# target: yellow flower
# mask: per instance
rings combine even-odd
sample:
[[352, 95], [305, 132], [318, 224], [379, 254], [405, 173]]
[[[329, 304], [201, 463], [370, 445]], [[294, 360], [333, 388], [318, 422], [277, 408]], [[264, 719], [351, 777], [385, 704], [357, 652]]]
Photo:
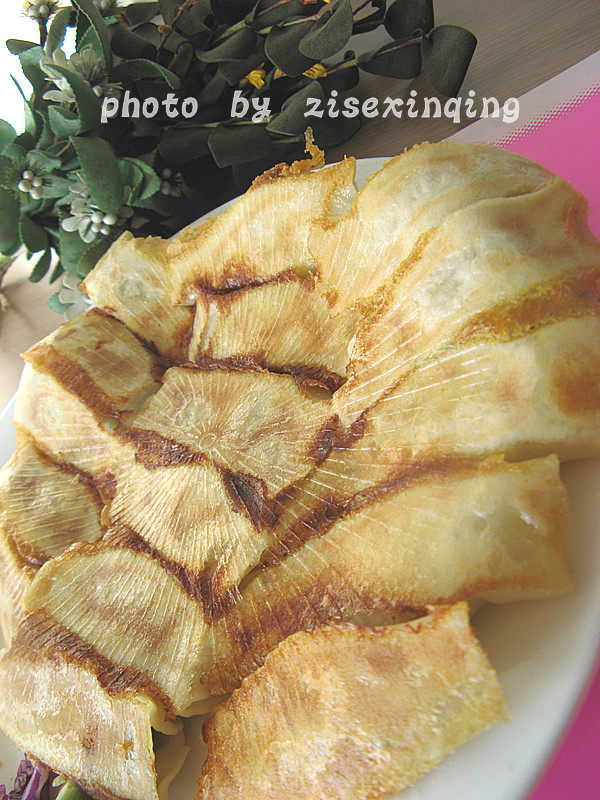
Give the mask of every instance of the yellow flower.
[[264, 78], [266, 73], [264, 69], [264, 63], [257, 68], [253, 70], [246, 75], [246, 78], [251, 84], [257, 88], [261, 88], [265, 83]]
[[273, 75], [273, 79], [277, 79], [285, 76], [285, 74], [281, 69], [277, 68], [276, 68]]
[[306, 76], [313, 79], [324, 77], [327, 75], [327, 71], [325, 67], [320, 63], [316, 63], [302, 74]]

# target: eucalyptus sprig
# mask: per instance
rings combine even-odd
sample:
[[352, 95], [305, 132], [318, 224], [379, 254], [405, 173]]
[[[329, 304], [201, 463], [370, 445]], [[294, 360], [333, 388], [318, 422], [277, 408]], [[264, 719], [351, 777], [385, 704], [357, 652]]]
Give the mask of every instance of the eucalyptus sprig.
[[[82, 307], [76, 287], [114, 240], [125, 228], [139, 234], [167, 236], [244, 189], [259, 172], [282, 160], [299, 157], [304, 147], [306, 97], [325, 97], [334, 90], [342, 95], [358, 84], [361, 71], [407, 80], [424, 72], [435, 90], [451, 96], [459, 91], [476, 45], [476, 38], [463, 28], [446, 24], [435, 28], [432, 0], [366, 0], [358, 5], [346, 0], [154, 0], [126, 3], [121, 0], [73, 0], [62, 7], [54, 0], [26, 0], [25, 11], [37, 25], [37, 41], [7, 40], [7, 48], [18, 58], [32, 90], [19, 86], [25, 109], [25, 131], [18, 135], [8, 123], [0, 120], [0, 253], [3, 257], [0, 279], [22, 246], [32, 262], [31, 281], [64, 279], [62, 287], [50, 300], [51, 307], [70, 316]], [[200, 105], [195, 118], [181, 122], [169, 116], [164, 106], [153, 119], [114, 117], [102, 123], [102, 102], [107, 98], [121, 98], [126, 94], [139, 100], [195, 97]], [[361, 124], [360, 116], [310, 119], [317, 145], [329, 148], [350, 138]], [[270, 97], [270, 116], [260, 124], [231, 118], [231, 103], [236, 90], [246, 99]], [[378, 49], [358, 54], [361, 35], [380, 27], [384, 28], [389, 40]], [[75, 31], [76, 52], [68, 56], [63, 49], [67, 30]]]

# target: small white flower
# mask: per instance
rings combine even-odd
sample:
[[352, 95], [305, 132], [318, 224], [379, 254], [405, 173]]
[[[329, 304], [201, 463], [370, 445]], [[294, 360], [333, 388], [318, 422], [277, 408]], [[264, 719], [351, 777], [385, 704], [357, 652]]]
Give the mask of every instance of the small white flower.
[[[133, 216], [133, 209], [125, 205], [120, 208], [118, 214], [105, 214], [91, 199], [89, 188], [83, 180], [79, 179], [69, 186], [69, 193], [68, 197], [71, 214], [62, 220], [61, 227], [68, 232], [78, 232], [84, 242], [93, 242], [98, 236], [111, 237], [123, 227], [125, 222]], [[124, 198], [130, 195], [131, 187], [124, 187]]]
[[98, 97], [120, 97], [121, 88], [119, 84], [108, 82], [103, 62], [99, 58], [91, 45], [87, 45], [68, 59], [60, 47], [51, 52], [47, 51], [40, 60], [40, 67], [54, 87], [44, 93], [43, 99], [63, 105], [70, 105], [75, 102], [74, 94], [66, 78], [55, 67], [66, 69], [76, 74], [87, 83]]
[[44, 182], [42, 178], [34, 174], [32, 170], [28, 169], [22, 173], [21, 179], [18, 184], [18, 189], [25, 194], [29, 194], [30, 199], [37, 201], [43, 199], [43, 188]]
[[29, 17], [40, 22], [47, 22], [50, 17], [55, 13], [58, 7], [58, 2], [55, 0], [26, 0], [24, 7], [25, 14]]
[[183, 182], [180, 173], [173, 174], [171, 169], [167, 168], [162, 170], [161, 177], [160, 193], [164, 196], [180, 197], [182, 193]]

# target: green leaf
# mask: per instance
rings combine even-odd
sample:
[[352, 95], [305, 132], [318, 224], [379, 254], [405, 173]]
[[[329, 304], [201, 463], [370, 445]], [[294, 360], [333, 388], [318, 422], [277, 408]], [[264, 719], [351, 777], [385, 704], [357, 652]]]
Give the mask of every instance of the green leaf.
[[216, 63], [234, 60], [242, 60], [248, 58], [254, 51], [258, 43], [257, 33], [249, 28], [244, 27], [226, 39], [214, 48], [200, 54], [200, 60], [207, 63]]
[[58, 236], [60, 260], [64, 270], [70, 274], [78, 274], [78, 264], [85, 252], [91, 245], [83, 241], [77, 231], [72, 232], [68, 232], [60, 227], [58, 232]]
[[122, 180], [125, 186], [130, 186], [132, 190], [128, 198], [125, 199], [127, 205], [132, 205], [137, 199], [147, 199], [158, 192], [160, 188], [160, 180], [153, 168], [151, 166], [140, 159], [129, 158], [119, 159], [119, 167]]
[[72, 0], [73, 5], [87, 18], [97, 34], [102, 47], [105, 63], [109, 71], [112, 67], [112, 55], [110, 43], [110, 38], [107, 26], [93, 0]]
[[166, 163], [175, 167], [209, 153], [208, 138], [212, 129], [201, 126], [185, 126], [181, 125], [168, 128], [163, 132], [159, 142], [159, 152]]
[[39, 282], [47, 273], [51, 264], [51, 250], [47, 248], [38, 259], [32, 271], [29, 276], [29, 281], [33, 283]]
[[315, 7], [307, 3], [303, 3], [302, 0], [283, 0], [283, 2], [273, 2], [273, 0], [259, 0], [252, 11], [248, 15], [245, 19], [245, 24], [250, 27], [259, 30], [267, 28], [292, 18], [311, 14]]
[[12, 159], [5, 155], [0, 155], [0, 186], [8, 191], [15, 193], [16, 186], [20, 179], [20, 175], [21, 171]]
[[35, 142], [38, 134], [38, 122], [33, 109], [32, 105], [28, 99], [19, 83], [13, 75], [11, 75], [11, 79], [17, 88], [23, 99], [24, 103], [25, 133], [29, 135]]
[[47, 52], [51, 54], [57, 49], [61, 48], [66, 34], [66, 30], [71, 21], [72, 12], [72, 8], [61, 8], [54, 16], [49, 29], [45, 47]]
[[49, 278], [49, 283], [52, 284], [60, 277], [64, 274], [64, 270], [61, 263], [59, 259], [55, 263], [54, 268], [53, 268]]
[[104, 54], [101, 41], [95, 29], [90, 24], [80, 37], [77, 48], [80, 52], [87, 47], [91, 47], [92, 50], [101, 63], [104, 63]]
[[46, 77], [40, 66], [41, 57], [45, 54], [40, 45], [25, 51], [20, 54], [19, 58], [23, 72], [26, 77], [29, 81], [35, 93], [35, 99], [41, 99], [41, 97], [47, 87]]
[[268, 123], [267, 128], [269, 132], [285, 135], [302, 135], [307, 127], [313, 125], [314, 117], [304, 117], [308, 107], [307, 100], [317, 97], [322, 103], [325, 97], [323, 89], [318, 81], [311, 81], [308, 85], [288, 98], [282, 107], [282, 111]]
[[19, 55], [24, 52], [32, 48], [39, 47], [39, 44], [32, 42], [23, 40], [15, 39], [8, 39], [6, 42], [6, 46], [10, 53], [14, 55]]
[[469, 30], [453, 25], [443, 25], [434, 29], [422, 42], [423, 62], [424, 71], [432, 85], [438, 92], [447, 96], [454, 96], [459, 92], [477, 44], [477, 39]]
[[344, 63], [334, 69], [329, 70], [326, 76], [318, 79], [319, 83], [323, 88], [325, 95], [329, 95], [334, 89], [340, 92], [345, 91], [358, 85], [359, 81], [359, 70], [355, 59], [355, 55], [351, 50], [348, 54], [348, 63]]
[[112, 243], [109, 238], [104, 238], [87, 246], [87, 248], [83, 253], [80, 258], [77, 265], [76, 274], [83, 280], [96, 265], [99, 260], [108, 250]]
[[180, 78], [185, 76], [189, 69], [195, 56], [194, 47], [188, 42], [184, 42], [178, 49], [169, 64], [169, 69]]
[[232, 24], [242, 20], [252, 10], [255, 5], [255, 0], [211, 0], [210, 7], [218, 22], [223, 23]]
[[274, 26], [267, 36], [265, 44], [265, 51], [268, 58], [287, 75], [294, 77], [300, 75], [315, 63], [313, 58], [308, 58], [299, 51], [299, 43], [314, 29], [316, 24], [315, 20], [308, 20], [297, 23], [289, 24], [285, 26]]
[[7, 121], [0, 119], [0, 149], [2, 149], [13, 142], [17, 135], [15, 129]]
[[22, 214], [20, 218], [19, 226], [21, 239], [28, 253], [34, 253], [48, 249], [48, 236], [44, 228], [26, 214]]
[[249, 125], [215, 128], [208, 139], [208, 145], [217, 165], [222, 168], [268, 156], [273, 148], [272, 141], [264, 125], [251, 124]]
[[354, 19], [353, 30], [354, 35], [368, 32], [377, 28], [383, 23], [386, 11], [386, 0], [371, 0], [370, 4], [374, 10], [368, 15]]
[[134, 26], [148, 22], [160, 13], [159, 2], [138, 2], [136, 3], [131, 3], [125, 6], [121, 6], [121, 11], [126, 17], [133, 27]]
[[97, 137], [73, 136], [71, 139], [80, 161], [83, 175], [89, 187], [92, 199], [104, 213], [116, 214], [123, 203], [123, 185], [119, 171], [117, 159], [110, 145], [103, 139]]
[[[155, 43], [120, 24], [114, 24], [109, 26], [109, 34], [111, 38], [111, 46], [115, 56], [125, 59], [143, 58], [152, 59], [156, 56], [157, 49]], [[156, 34], [156, 38], [159, 43], [160, 35], [155, 25], [149, 25], [150, 29]]]
[[386, 31], [395, 39], [405, 39], [427, 33], [434, 27], [434, 17], [433, 0], [397, 0], [391, 4], [386, 13], [384, 23]]
[[158, 0], [160, 12], [166, 25], [171, 25], [177, 14], [181, 4], [180, 0]]
[[163, 79], [172, 89], [178, 89], [180, 85], [180, 79], [175, 73], [155, 62], [145, 59], [131, 59], [124, 60], [113, 70], [113, 76], [115, 80]]
[[10, 255], [16, 251], [21, 243], [19, 231], [19, 202], [14, 192], [10, 192], [3, 188], [0, 188], [0, 252], [4, 255]]
[[316, 62], [332, 56], [344, 47], [351, 37], [353, 28], [353, 12], [350, 0], [340, 0], [333, 9], [325, 12], [319, 19], [316, 26], [306, 35], [300, 41], [298, 46], [301, 53]]
[[90, 131], [97, 130], [101, 125], [101, 118], [102, 102], [100, 98], [95, 95], [90, 85], [81, 77], [67, 68], [59, 66], [53, 68], [64, 77], [72, 90], [74, 95], [82, 131]]
[[376, 50], [358, 56], [358, 63], [361, 69], [372, 74], [395, 78], [408, 79], [418, 76], [421, 70], [421, 46], [419, 41], [409, 40], [390, 43]]
[[80, 123], [78, 117], [67, 109], [53, 105], [48, 106], [48, 117], [50, 126], [52, 130], [60, 139], [67, 138], [80, 132]]
[[230, 85], [235, 86], [251, 71], [259, 67], [265, 60], [264, 43], [259, 41], [255, 50], [247, 59], [243, 59], [223, 62], [219, 65], [219, 72], [224, 77]]
[[54, 157], [45, 152], [38, 150], [31, 150], [27, 155], [27, 161], [33, 172], [49, 173], [61, 166], [61, 162], [59, 158]]

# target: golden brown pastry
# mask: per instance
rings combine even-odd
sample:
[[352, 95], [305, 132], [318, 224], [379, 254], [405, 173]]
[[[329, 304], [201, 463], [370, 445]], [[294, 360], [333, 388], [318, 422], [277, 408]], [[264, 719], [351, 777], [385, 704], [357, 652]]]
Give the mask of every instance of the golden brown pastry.
[[174, 303], [192, 305], [201, 292], [220, 293], [245, 286], [258, 284], [287, 271], [299, 271], [302, 275], [313, 265], [309, 253], [310, 224], [313, 219], [340, 213], [346, 208], [355, 193], [354, 186], [355, 160], [350, 158], [321, 170], [324, 155], [317, 150], [314, 157], [291, 165], [278, 165], [257, 178], [247, 192], [213, 221], [187, 230], [172, 241], [168, 246], [169, 276], [173, 289], [171, 297]]
[[316, 800], [371, 800], [409, 786], [451, 752], [498, 721], [507, 720], [507, 712], [497, 677], [470, 627], [466, 604], [432, 610], [429, 617], [394, 627], [370, 627], [338, 626], [294, 635], [278, 646], [263, 664], [216, 712], [204, 728], [209, 750], [195, 800]]
[[344, 384], [349, 356], [349, 346], [356, 332], [359, 316], [355, 310], [334, 319], [330, 317], [327, 303], [316, 290], [314, 276], [299, 276], [281, 275], [259, 286], [248, 287], [221, 295], [200, 295], [196, 305], [193, 335], [189, 351], [189, 359], [201, 366], [221, 363], [225, 365], [253, 368], [292, 374], [298, 379], [319, 384], [332, 392]]
[[327, 298], [334, 314], [364, 298], [370, 297], [410, 255], [422, 235], [439, 225], [453, 213], [481, 200], [526, 194], [540, 187], [552, 177], [550, 172], [529, 160], [502, 149], [482, 144], [466, 144], [451, 141], [419, 145], [392, 159], [368, 180], [367, 185], [360, 191], [347, 212], [332, 219], [337, 209], [327, 209], [325, 219], [314, 222], [308, 245], [320, 277], [322, 291]]
[[558, 459], [552, 457], [512, 465], [498, 458], [483, 461], [430, 459], [399, 470], [386, 481], [350, 495], [344, 480], [337, 492], [318, 497], [319, 480], [306, 479], [298, 484], [273, 531], [274, 545], [261, 560], [266, 567], [251, 574], [241, 587], [239, 602], [213, 622], [214, 666], [202, 680], [214, 694], [228, 693], [259, 664], [277, 643], [299, 630], [338, 620], [368, 619], [417, 612], [427, 605], [461, 600], [501, 602], [557, 595], [573, 588], [566, 556], [566, 538], [570, 526], [566, 490], [560, 479]]
[[96, 306], [107, 313], [115, 316], [140, 338], [162, 356], [174, 363], [186, 360], [193, 319], [193, 310], [188, 308], [175, 308], [170, 301], [169, 294], [171, 289], [167, 275], [168, 265], [166, 241], [155, 237], [137, 238], [126, 231], [109, 249], [86, 278], [82, 287]]

